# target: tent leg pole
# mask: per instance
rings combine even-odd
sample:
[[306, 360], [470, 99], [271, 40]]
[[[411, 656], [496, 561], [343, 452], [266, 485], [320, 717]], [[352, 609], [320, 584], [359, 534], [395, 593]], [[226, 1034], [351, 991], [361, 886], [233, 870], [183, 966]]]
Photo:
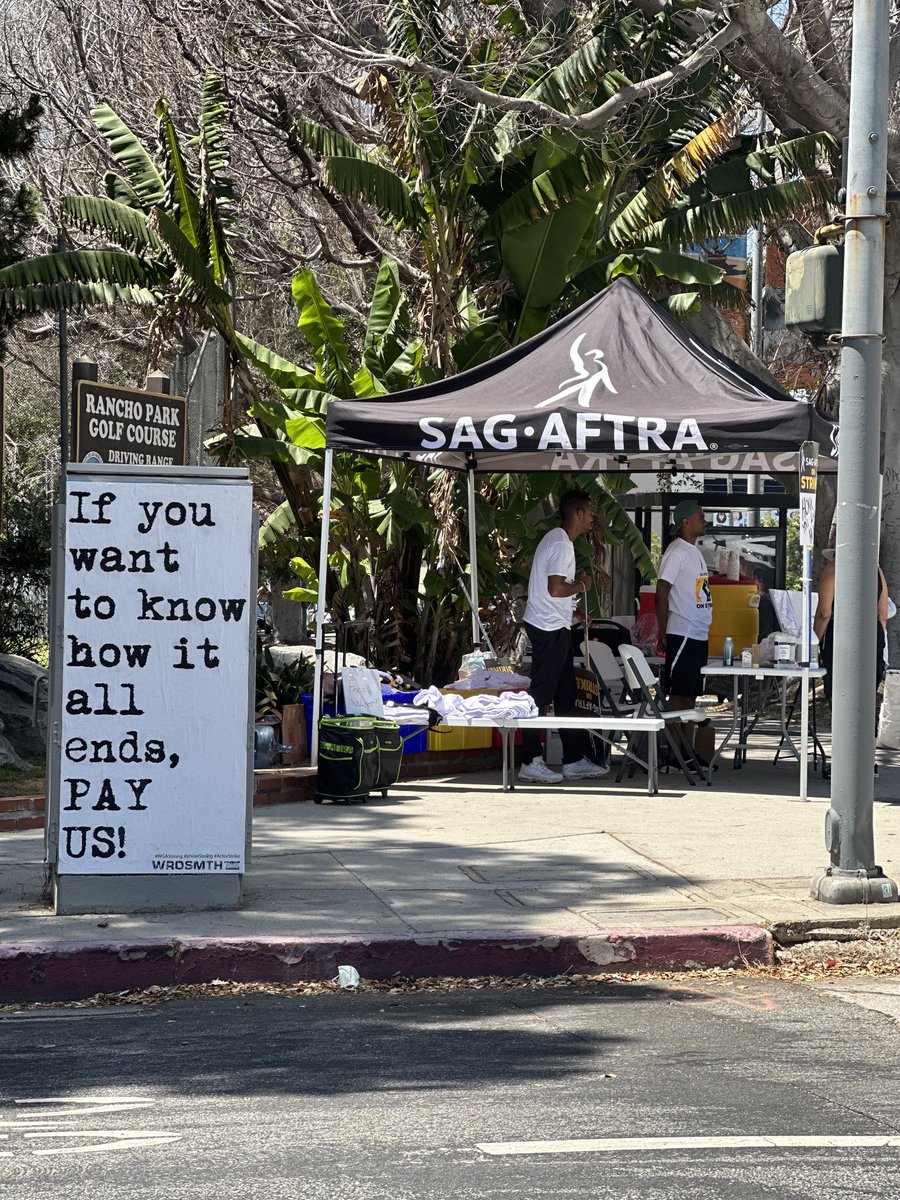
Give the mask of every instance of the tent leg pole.
[[324, 462], [323, 492], [318, 581], [317, 612], [314, 667], [313, 713], [311, 739], [310, 762], [312, 766], [317, 766], [319, 734], [318, 724], [322, 706], [324, 663], [324, 631], [326, 607], [326, 594], [332, 489], [333, 451], [326, 448]]
[[482, 640], [480, 627], [477, 560], [477, 535], [475, 519], [475, 472], [470, 467], [467, 471], [467, 497], [469, 545], [470, 587], [470, 602], [471, 608], [473, 645], [479, 646]]

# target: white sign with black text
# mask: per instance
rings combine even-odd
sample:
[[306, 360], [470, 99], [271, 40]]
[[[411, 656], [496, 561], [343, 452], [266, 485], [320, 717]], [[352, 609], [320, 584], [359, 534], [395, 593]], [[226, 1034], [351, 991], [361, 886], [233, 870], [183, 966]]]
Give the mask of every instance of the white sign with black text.
[[58, 873], [63, 874], [204, 874], [243, 871], [247, 796], [250, 630], [256, 614], [251, 603], [252, 529], [251, 486], [244, 480], [216, 483], [187, 478], [116, 476], [81, 479], [71, 475], [66, 486], [62, 694], [60, 746]]

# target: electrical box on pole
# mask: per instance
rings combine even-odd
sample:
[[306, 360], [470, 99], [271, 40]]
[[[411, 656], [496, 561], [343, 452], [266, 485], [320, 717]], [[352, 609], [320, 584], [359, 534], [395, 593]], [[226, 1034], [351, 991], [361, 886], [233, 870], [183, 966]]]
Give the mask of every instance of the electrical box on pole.
[[843, 281], [843, 248], [832, 244], [810, 246], [788, 255], [785, 270], [785, 294], [784, 317], [785, 326], [811, 334], [840, 333], [842, 326]]

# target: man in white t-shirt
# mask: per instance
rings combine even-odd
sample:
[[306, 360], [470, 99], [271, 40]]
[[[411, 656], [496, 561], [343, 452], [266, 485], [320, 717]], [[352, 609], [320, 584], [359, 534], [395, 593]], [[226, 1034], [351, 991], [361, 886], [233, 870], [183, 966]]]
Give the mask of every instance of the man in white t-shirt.
[[[571, 490], [561, 495], [559, 507], [560, 526], [546, 534], [537, 547], [531, 569], [524, 623], [531, 644], [532, 660], [530, 693], [540, 713], [553, 703], [555, 715], [576, 715], [576, 679], [574, 665], [574, 647], [571, 629], [576, 598], [589, 590], [589, 580], [583, 571], [576, 578], [574, 540], [592, 527], [594, 516], [591, 498], [585, 491]], [[552, 784], [568, 779], [600, 778], [608, 773], [608, 767], [595, 764], [588, 758], [589, 738], [584, 730], [561, 730], [563, 764], [561, 773], [551, 770], [543, 761], [539, 730], [525, 730], [523, 734], [523, 763], [518, 777], [525, 782]]]
[[706, 517], [697, 498], [686, 498], [675, 505], [672, 528], [676, 535], [663, 554], [658, 572], [655, 604], [659, 630], [659, 652], [665, 655], [669, 703], [672, 710], [694, 708], [696, 698], [702, 691], [701, 668], [707, 663], [709, 627], [712, 619], [712, 604], [706, 561], [695, 543], [706, 529]]

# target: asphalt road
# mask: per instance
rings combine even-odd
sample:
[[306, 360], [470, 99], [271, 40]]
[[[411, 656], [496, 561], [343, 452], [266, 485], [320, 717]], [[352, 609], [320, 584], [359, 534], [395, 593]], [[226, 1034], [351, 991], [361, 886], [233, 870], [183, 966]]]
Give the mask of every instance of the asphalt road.
[[[759, 980], [745, 985], [613, 986], [557, 990], [354, 995], [178, 1001], [159, 1006], [1, 1013], [0, 1198], [46, 1200], [47, 1196], [93, 1200], [298, 1200], [502, 1200], [538, 1197], [705, 1200], [811, 1197], [894, 1197], [900, 1178], [900, 1101], [897, 1094], [897, 1030], [891, 1018], [798, 986]], [[809, 1140], [897, 1138], [897, 1145], [820, 1145]], [[787, 1138], [799, 1144], [734, 1144], [735, 1138]], [[700, 1139], [688, 1146], [669, 1138]]]

